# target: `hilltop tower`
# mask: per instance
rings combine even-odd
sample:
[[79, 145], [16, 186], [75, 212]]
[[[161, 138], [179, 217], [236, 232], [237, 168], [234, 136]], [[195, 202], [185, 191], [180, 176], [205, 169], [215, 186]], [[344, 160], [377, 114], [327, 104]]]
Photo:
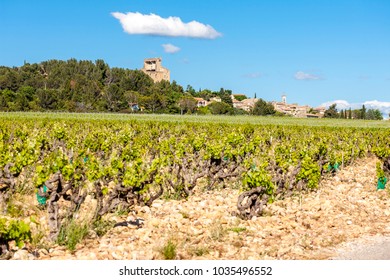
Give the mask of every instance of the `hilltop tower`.
[[287, 104], [286, 97], [286, 96], [284, 93], [282, 96], [282, 103]]
[[144, 65], [142, 69], [141, 70], [152, 78], [154, 82], [158, 82], [164, 80], [170, 81], [170, 71], [166, 68], [165, 68], [161, 65], [162, 59], [160, 58], [149, 58], [144, 60]]

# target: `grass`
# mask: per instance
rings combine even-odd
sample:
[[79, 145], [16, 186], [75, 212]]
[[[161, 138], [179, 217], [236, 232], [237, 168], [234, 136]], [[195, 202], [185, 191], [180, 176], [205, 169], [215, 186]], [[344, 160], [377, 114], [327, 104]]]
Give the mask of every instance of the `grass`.
[[105, 235], [110, 229], [112, 229], [115, 223], [115, 222], [104, 220], [102, 217], [101, 219], [95, 220], [92, 224], [93, 230], [96, 232], [97, 236], [101, 237]]
[[104, 236], [109, 230], [113, 228], [114, 222], [109, 221], [102, 219], [96, 220], [92, 222], [90, 221], [77, 221], [73, 219], [66, 222], [61, 226], [59, 234], [57, 238], [57, 243], [64, 246], [72, 252], [74, 252], [77, 244], [78, 244], [86, 238], [91, 230], [95, 231], [98, 237]]
[[76, 248], [76, 245], [80, 243], [88, 234], [90, 227], [87, 223], [79, 222], [74, 220], [70, 220], [61, 226], [59, 234], [57, 238], [57, 244], [65, 246], [69, 251], [74, 252]]
[[210, 250], [208, 248], [200, 246], [201, 247], [196, 247], [189, 250], [189, 252], [191, 255], [198, 256], [198, 257], [203, 256], [209, 254]]
[[46, 238], [46, 233], [41, 224], [37, 221], [36, 221], [35, 217], [30, 217], [31, 221], [33, 224], [31, 225], [32, 231], [32, 233], [31, 244], [33, 248], [41, 249], [42, 248], [49, 250], [50, 246], [49, 243]]
[[238, 233], [248, 230], [244, 227], [233, 227], [228, 229], [230, 231], [232, 231]]
[[16, 193], [11, 196], [6, 204], [6, 213], [11, 217], [18, 218], [26, 216], [26, 213], [25, 208], [23, 202], [21, 198], [22, 196], [17, 193]]
[[116, 210], [116, 212], [115, 212], [117, 216], [126, 216], [130, 213], [130, 209], [128, 208], [119, 206]]
[[267, 117], [244, 115], [237, 116], [215, 115], [178, 115], [156, 114], [131, 114], [97, 113], [75, 113], [53, 112], [0, 112], [0, 119], [24, 120], [27, 119], [74, 120], [85, 121], [100, 120], [119, 121], [123, 122], [130, 121], [158, 121], [178, 123], [187, 122], [194, 123], [215, 123], [238, 124], [272, 125], [295, 126], [332, 127], [383, 128], [390, 128], [390, 121], [355, 120], [341, 119], [315, 119], [284, 117]]
[[190, 217], [188, 213], [183, 211], [178, 212], [181, 214], [184, 219], [189, 219]]
[[170, 239], [165, 246], [162, 247], [160, 251], [163, 256], [165, 260], [174, 260], [176, 257], [177, 251], [176, 253], [177, 245]]
[[222, 226], [223, 225], [219, 223], [215, 223], [210, 226], [209, 235], [210, 233], [210, 238], [215, 241], [221, 241], [226, 234], [227, 230]]

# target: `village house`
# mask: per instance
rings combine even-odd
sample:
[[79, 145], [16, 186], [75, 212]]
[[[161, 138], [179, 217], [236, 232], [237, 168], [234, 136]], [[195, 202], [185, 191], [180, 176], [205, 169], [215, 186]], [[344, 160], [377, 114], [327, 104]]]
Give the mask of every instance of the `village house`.
[[204, 107], [208, 105], [208, 102], [202, 98], [194, 98], [197, 102], [197, 107]]
[[233, 103], [233, 107], [239, 109], [246, 110], [244, 111], [250, 112], [254, 107], [256, 103], [259, 99], [255, 98], [248, 98], [241, 101], [234, 100]]
[[314, 109], [311, 107], [307, 105], [290, 104], [287, 103], [286, 95], [282, 95], [282, 101], [280, 102], [275, 102], [277, 101], [272, 102], [273, 105], [276, 112], [283, 113], [283, 114], [301, 118], [320, 118], [324, 116], [325, 108], [323, 107], [319, 107]]
[[243, 94], [232, 94], [231, 97], [233, 105], [234, 108], [241, 109], [246, 111], [249, 112], [253, 109], [255, 104], [258, 100], [257, 98], [247, 98], [240, 101], [236, 99], [237, 96], [240, 100], [241, 98], [238, 97], [247, 97]]
[[221, 98], [219, 97], [212, 97], [211, 99], [210, 97], [210, 102], [208, 103], [215, 102], [222, 102]]
[[137, 112], [141, 110], [142, 111], [138, 104], [139, 103], [129, 103], [129, 105], [130, 109], [134, 112]]

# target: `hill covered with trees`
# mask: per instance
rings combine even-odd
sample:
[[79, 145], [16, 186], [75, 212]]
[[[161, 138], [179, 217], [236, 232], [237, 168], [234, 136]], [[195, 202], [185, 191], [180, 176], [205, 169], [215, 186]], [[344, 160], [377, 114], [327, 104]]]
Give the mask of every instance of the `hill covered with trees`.
[[206, 112], [217, 113], [226, 113], [233, 114], [237, 111], [233, 109], [230, 96], [232, 92], [223, 88], [219, 91], [203, 90], [196, 91], [189, 85], [185, 89], [174, 81], [172, 83], [165, 81], [154, 83], [152, 79], [141, 71], [112, 67], [102, 60], [90, 61], [71, 59], [66, 61], [52, 60], [32, 64], [26, 63], [20, 67], [10, 67], [0, 66], [0, 111], [58, 111], [81, 112], [129, 112], [138, 111], [141, 107], [144, 112], [161, 113], [182, 113], [193, 112], [197, 107], [196, 100], [192, 97], [201, 97], [207, 99], [218, 96], [223, 101], [222, 108], [210, 111], [207, 107]]
[[[243, 114], [264, 115], [280, 115], [274, 109], [272, 104], [260, 98], [250, 112], [234, 108], [231, 96], [233, 91], [222, 88], [218, 91], [213, 91], [206, 89], [196, 91], [190, 84], [185, 89], [175, 81], [171, 82], [165, 81], [154, 83], [150, 77], [141, 71], [121, 68], [111, 67], [103, 60], [99, 59], [94, 62], [85, 60], [70, 59], [66, 61], [58, 60], [50, 60], [39, 63], [26, 63], [20, 67], [12, 67], [0, 66], [0, 111], [53, 111], [76, 112], [112, 112], [129, 113], [133, 112], [179, 114], [189, 113], [206, 114], [220, 114], [239, 115]], [[380, 110], [362, 108], [337, 111], [335, 103], [326, 110], [324, 117], [329, 118], [362, 119], [383, 119]], [[202, 98], [208, 102], [208, 106], [198, 107], [196, 98]], [[220, 102], [211, 102], [216, 96]], [[247, 98], [243, 94], [236, 97]]]

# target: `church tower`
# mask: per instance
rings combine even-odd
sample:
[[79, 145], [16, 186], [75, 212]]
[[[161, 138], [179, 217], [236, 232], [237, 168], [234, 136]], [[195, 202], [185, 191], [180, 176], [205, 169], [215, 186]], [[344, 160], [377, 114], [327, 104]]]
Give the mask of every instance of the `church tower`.
[[287, 104], [286, 100], [286, 96], [284, 93], [282, 96], [282, 103]]

